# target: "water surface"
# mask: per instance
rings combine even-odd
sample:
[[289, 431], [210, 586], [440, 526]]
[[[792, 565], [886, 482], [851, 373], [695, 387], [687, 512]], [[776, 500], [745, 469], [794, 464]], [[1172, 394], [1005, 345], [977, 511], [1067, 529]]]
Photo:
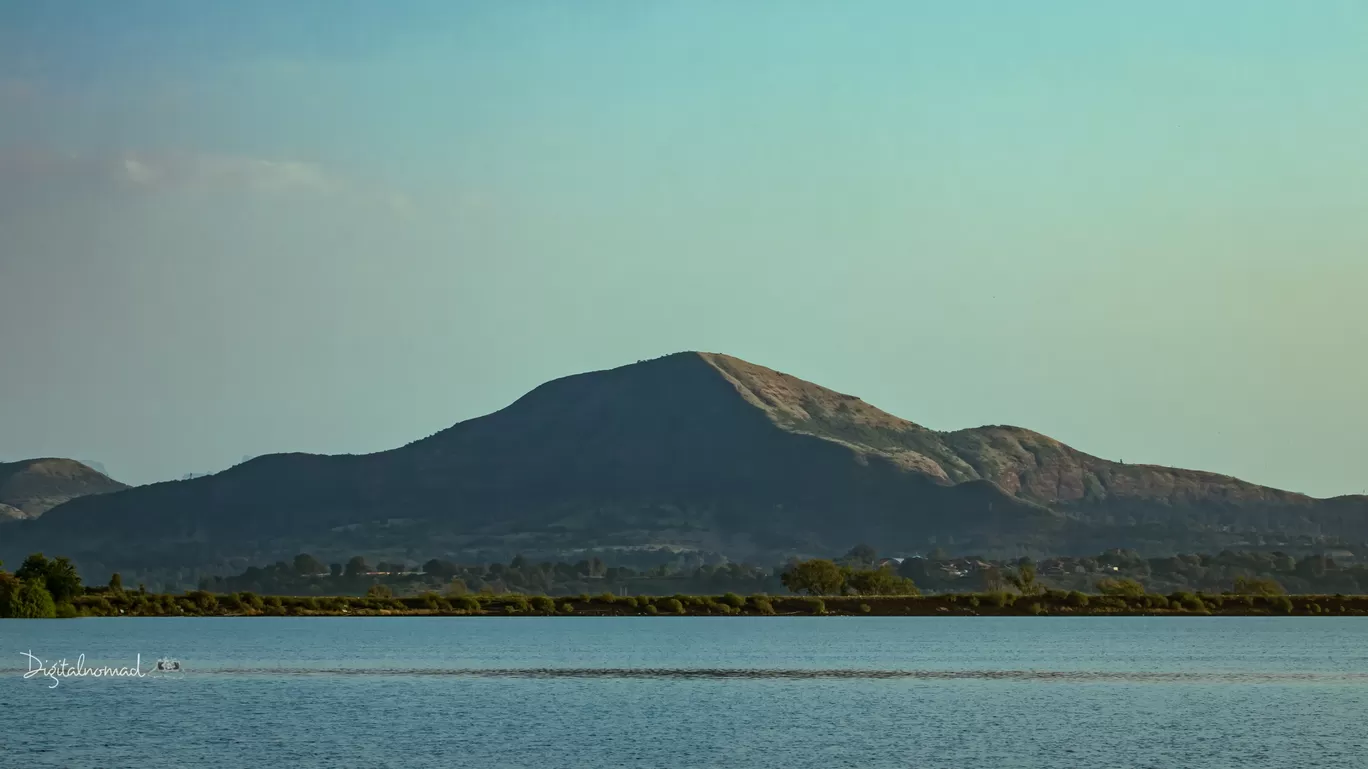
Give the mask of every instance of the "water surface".
[[[18, 767], [199, 766], [402, 767], [1023, 767], [1360, 767], [1368, 765], [1368, 618], [408, 618], [148, 618], [0, 622], [0, 763]], [[24, 679], [26, 650], [49, 663], [85, 654], [88, 664], [130, 665], [141, 652], [145, 669], [161, 656], [183, 661], [184, 675], [135, 679]]]

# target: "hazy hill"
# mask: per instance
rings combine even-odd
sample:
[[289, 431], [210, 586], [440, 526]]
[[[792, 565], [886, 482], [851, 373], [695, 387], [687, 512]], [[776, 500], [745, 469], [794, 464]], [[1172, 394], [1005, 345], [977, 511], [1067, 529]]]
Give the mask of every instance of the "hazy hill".
[[942, 433], [902, 420], [850, 396], [722, 354], [683, 353], [623, 367], [562, 378], [538, 387], [508, 407], [391, 451], [359, 456], [268, 455], [206, 478], [157, 484], [67, 503], [36, 522], [20, 524], [24, 546], [60, 541], [92, 557], [181, 561], [228, 556], [279, 557], [307, 548], [320, 552], [398, 550], [416, 557], [481, 549], [506, 552], [615, 545], [678, 544], [725, 552], [737, 557], [774, 557], [785, 552], [830, 553], [864, 540], [886, 551], [925, 550], [935, 545], [993, 553], [1088, 550], [1127, 545], [1153, 551], [1219, 547], [1262, 535], [1367, 537], [1364, 497], [1318, 500], [1208, 473], [1108, 462], [1019, 427], [988, 427]]
[[83, 496], [119, 491], [129, 488], [84, 464], [68, 459], [46, 458], [0, 464], [0, 519], [36, 518], [62, 503]]

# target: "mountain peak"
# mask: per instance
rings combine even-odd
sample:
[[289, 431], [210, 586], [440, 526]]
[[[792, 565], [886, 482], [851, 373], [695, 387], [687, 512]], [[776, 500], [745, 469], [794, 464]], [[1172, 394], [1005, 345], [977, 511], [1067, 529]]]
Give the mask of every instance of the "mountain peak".
[[62, 458], [38, 458], [0, 464], [0, 505], [10, 509], [4, 517], [13, 518], [20, 517], [11, 512], [16, 509], [28, 517], [38, 517], [52, 508], [77, 497], [123, 490], [129, 486], [113, 480], [102, 473], [78, 461]]

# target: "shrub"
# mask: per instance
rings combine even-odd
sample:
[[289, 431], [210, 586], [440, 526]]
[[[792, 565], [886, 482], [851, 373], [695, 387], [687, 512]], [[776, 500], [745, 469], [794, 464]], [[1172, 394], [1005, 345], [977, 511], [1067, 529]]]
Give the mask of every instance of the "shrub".
[[859, 606], [859, 610], [863, 613], [869, 614], [872, 610], [868, 603], [861, 603]]
[[1088, 606], [1089, 602], [1088, 596], [1078, 591], [1072, 591], [1067, 594], [1066, 600], [1070, 605], [1081, 608]]
[[1197, 595], [1190, 592], [1182, 591], [1174, 593], [1168, 597], [1170, 608], [1194, 612], [1201, 612], [1208, 611], [1201, 598]]
[[392, 598], [394, 594], [392, 589], [388, 586], [383, 584], [374, 584], [367, 590], [366, 597], [373, 599], [385, 599]]
[[629, 596], [624, 599], [624, 602], [629, 608], [634, 609], [638, 608], [638, 601], [636, 597]]
[[1142, 597], [1145, 593], [1143, 586], [1137, 581], [1130, 579], [1122, 579], [1106, 578], [1099, 581], [1097, 585], [1099, 592], [1106, 595], [1129, 597]]
[[739, 595], [731, 592], [727, 592], [721, 597], [721, 601], [727, 605], [738, 609], [745, 605], [745, 599]]
[[670, 598], [665, 603], [665, 608], [669, 611], [675, 614], [682, 615], [686, 613], [683, 603], [677, 598]]
[[574, 612], [574, 608], [572, 604], [566, 601], [561, 607], [561, 612], [566, 614], [570, 614]]
[[1285, 595], [1283, 596], [1275, 597], [1269, 602], [1273, 607], [1291, 615], [1294, 609], [1293, 602]]
[[204, 590], [199, 590], [188, 592], [185, 597], [192, 605], [195, 610], [201, 613], [206, 614], [212, 613], [218, 609], [218, 602], [214, 595]]
[[514, 613], [512, 612], [526, 613], [530, 611], [532, 607], [528, 599], [522, 596], [516, 596], [509, 599], [505, 606], [507, 612]]
[[1041, 615], [1046, 613], [1044, 608], [1041, 604], [1037, 602], [1032, 602], [1029, 607], [1029, 611], [1034, 615]]
[[473, 596], [469, 595], [462, 595], [457, 597], [453, 601], [453, 606], [456, 610], [471, 614], [477, 613], [481, 611], [481, 604], [479, 600]]
[[809, 602], [814, 615], [823, 615], [827, 613], [825, 602], [821, 599], [815, 599]]
[[654, 615], [658, 614], [658, 610], [656, 606], [652, 604], [648, 604], [645, 608], [646, 613], [649, 615]]
[[73, 605], [67, 601], [56, 605], [54, 613], [56, 618], [61, 618], [65, 619], [76, 618], [79, 614]]
[[980, 598], [976, 595], [971, 595], [968, 600], [968, 602], [971, 608], [978, 608], [980, 605]]
[[1004, 591], [998, 591], [984, 594], [983, 599], [991, 605], [998, 608], [1003, 608], [1014, 603], [1015, 596]]
[[605, 592], [599, 595], [598, 600], [603, 603], [610, 605], [614, 604], [618, 598], [613, 593]]
[[750, 599], [750, 600], [756, 612], [762, 615], [773, 615], [776, 613], [771, 601], [766, 597], [755, 596]]

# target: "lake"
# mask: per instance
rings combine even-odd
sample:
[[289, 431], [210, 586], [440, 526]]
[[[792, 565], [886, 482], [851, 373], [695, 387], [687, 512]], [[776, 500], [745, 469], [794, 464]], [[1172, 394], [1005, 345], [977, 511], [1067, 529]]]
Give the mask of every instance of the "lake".
[[[917, 767], [1363, 767], [1368, 759], [1368, 618], [902, 618], [890, 617], [412, 618], [178, 618], [0, 621], [0, 765], [18, 767], [430, 767]], [[88, 665], [130, 665], [140, 653], [144, 671], [164, 656], [182, 661], [183, 673], [126, 678], [23, 678], [31, 663], [23, 651], [50, 663], [84, 654]]]

